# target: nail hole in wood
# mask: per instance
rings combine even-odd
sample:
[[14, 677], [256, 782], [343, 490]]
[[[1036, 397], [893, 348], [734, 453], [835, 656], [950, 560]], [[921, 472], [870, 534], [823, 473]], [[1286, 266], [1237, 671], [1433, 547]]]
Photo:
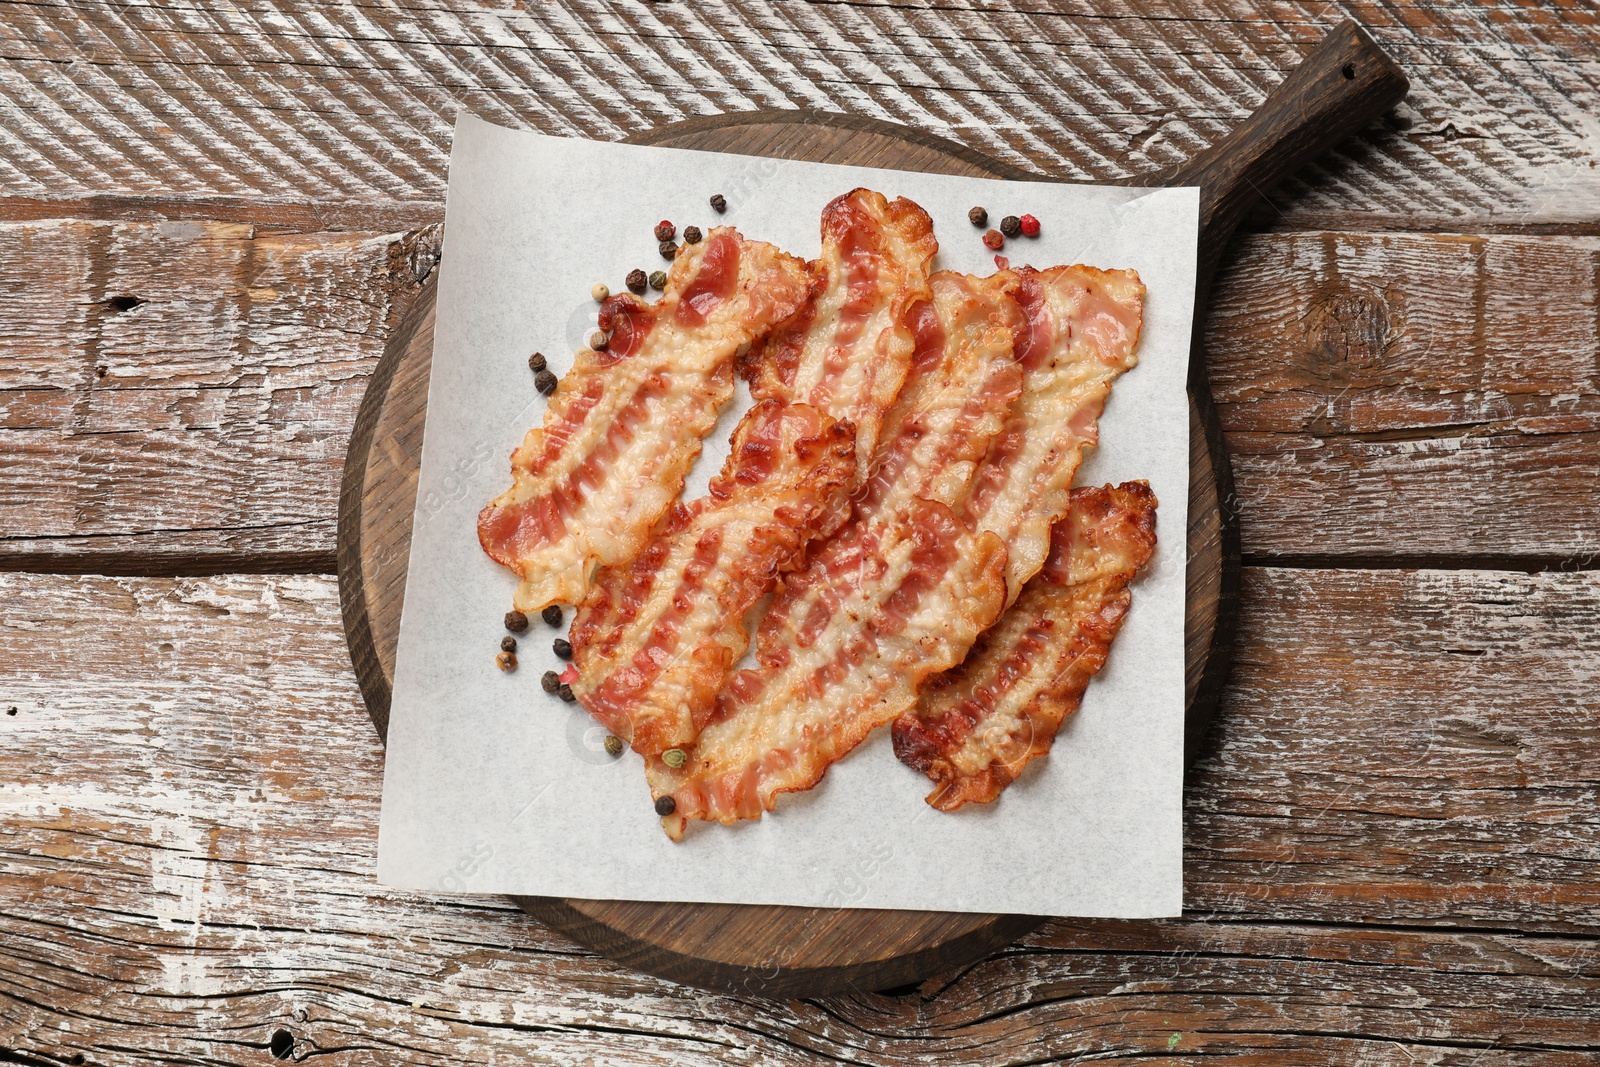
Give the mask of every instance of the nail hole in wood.
[[75, 1053], [70, 1059], [70, 1063], [74, 1065], [74, 1067], [81, 1067], [86, 1061], [84, 1054], [80, 1053]]
[[108, 298], [104, 303], [107, 308], [115, 312], [125, 312], [133, 309], [147, 301], [138, 297], [125, 295]]
[[16, 716], [18, 713], [18, 708], [15, 706], [11, 706], [7, 708], [6, 715], [11, 716]]
[[1346, 63], [1342, 68], [1342, 73], [1345, 79], [1352, 80], [1355, 78], [1355, 71], [1353, 63]]
[[293, 1055], [295, 1041], [292, 1033], [285, 1029], [277, 1029], [270, 1039], [269, 1050], [274, 1058], [280, 1060], [287, 1060]]

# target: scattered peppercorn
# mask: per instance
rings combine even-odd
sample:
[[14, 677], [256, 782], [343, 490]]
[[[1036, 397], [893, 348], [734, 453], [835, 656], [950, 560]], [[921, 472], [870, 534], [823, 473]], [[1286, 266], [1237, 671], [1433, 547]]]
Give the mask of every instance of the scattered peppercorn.
[[603, 743], [605, 751], [614, 758], [621, 755], [624, 748], [624, 744], [620, 738], [614, 735], [608, 734]]
[[675, 799], [669, 795], [657, 799], [654, 803], [654, 809], [658, 816], [666, 817], [675, 813], [676, 807]]
[[541, 676], [541, 686], [546, 693], [554, 694], [558, 692], [561, 684], [555, 671], [548, 670]]
[[1026, 214], [1020, 217], [1020, 228], [1023, 235], [1032, 238], [1038, 237], [1041, 229], [1039, 220], [1034, 216], [1030, 214]]
[[686, 244], [695, 244], [700, 242], [703, 237], [702, 231], [697, 226], [687, 226], [683, 232], [683, 239]]
[[541, 617], [545, 623], [553, 627], [558, 627], [562, 624], [564, 616], [562, 608], [558, 605], [553, 604], [544, 608], [541, 613]]
[[725, 213], [727, 206], [725, 197], [721, 194], [715, 194], [710, 199], [710, 206], [719, 214]]
[[563, 638], [557, 637], [552, 644], [553, 653], [560, 659], [565, 660], [570, 660], [573, 655], [573, 649], [569, 641]]
[[972, 225], [979, 228], [986, 228], [988, 221], [988, 215], [986, 209], [981, 206], [974, 206], [969, 210], [968, 217]]
[[576, 702], [576, 698], [569, 683], [561, 683], [558, 689], [558, 694], [561, 700], [568, 703]]
[[672, 260], [676, 257], [678, 250], [678, 246], [674, 241], [666, 240], [660, 243], [658, 247], [659, 254], [665, 259]]
[[548, 370], [540, 370], [535, 376], [535, 387], [543, 395], [548, 396], [556, 390], [558, 383], [557, 376]]
[[528, 365], [531, 371], [536, 373], [545, 370], [547, 366], [547, 362], [545, 356], [540, 352], [535, 351], [528, 359]]
[[662, 753], [662, 759], [668, 766], [675, 769], [680, 768], [687, 762], [687, 754], [680, 748], [673, 748], [667, 750]]
[[514, 633], [520, 633], [527, 629], [529, 622], [526, 614], [519, 610], [513, 609], [504, 615], [504, 628]]
[[984, 235], [982, 239], [985, 246], [993, 250], [997, 250], [1004, 246], [1004, 237], [1000, 232], [990, 228]]
[[517, 658], [514, 653], [507, 651], [501, 651], [496, 656], [496, 664], [502, 671], [507, 672], [515, 670], [517, 666]]
[[649, 284], [651, 288], [657, 291], [664, 290], [667, 280], [667, 275], [665, 271], [658, 270], [651, 273], [649, 277]]
[[609, 343], [609, 337], [605, 332], [597, 330], [590, 335], [588, 342], [589, 346], [598, 351], [605, 350]]
[[1021, 223], [1019, 218], [1015, 216], [1005, 216], [1000, 223], [1000, 231], [1007, 237], [1016, 237], [1020, 235], [1021, 231]]
[[610, 289], [603, 283], [596, 283], [591, 290], [591, 296], [597, 302], [602, 302], [610, 296]]
[[654, 232], [657, 240], [661, 242], [667, 242], [672, 240], [676, 234], [676, 229], [673, 223], [667, 220], [662, 220], [655, 227]]
[[628, 273], [625, 280], [627, 288], [635, 294], [642, 294], [647, 286], [647, 274], [641, 269], [635, 268]]
[[516, 639], [508, 635], [502, 638], [500, 646], [503, 651], [512, 653], [516, 652], [518, 645]]

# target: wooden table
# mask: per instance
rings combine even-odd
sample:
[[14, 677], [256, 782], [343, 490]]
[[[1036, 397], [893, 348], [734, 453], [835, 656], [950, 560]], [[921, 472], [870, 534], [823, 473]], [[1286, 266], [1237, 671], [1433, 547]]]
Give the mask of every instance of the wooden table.
[[[0, 1064], [440, 1063], [679, 1064], [1122, 1063], [1592, 1065], [1600, 1060], [1600, 22], [1593, 5], [1150, 2], [1019, 4], [1001, 9], [761, 2], [369, 5], [46, 3], [0, 5]], [[758, 107], [814, 107], [896, 119], [1066, 177], [1103, 178], [1180, 161], [1241, 119], [1329, 25], [1353, 15], [1411, 75], [1408, 103], [1276, 194], [1238, 243], [1207, 326], [1214, 384], [1236, 471], [1246, 567], [1240, 648], [1227, 701], [1187, 790], [1186, 918], [1163, 922], [1054, 921], [998, 957], [911, 988], [794, 1003], [715, 995], [630, 973], [543, 929], [503, 900], [442, 898], [387, 890], [373, 880], [382, 755], [348, 667], [333, 575], [335, 500], [346, 439], [368, 375], [402, 309], [435, 264], [453, 109], [556, 133], [611, 139], [692, 114]], [[1063, 167], [1067, 150], [1098, 161], [1087, 172]]]

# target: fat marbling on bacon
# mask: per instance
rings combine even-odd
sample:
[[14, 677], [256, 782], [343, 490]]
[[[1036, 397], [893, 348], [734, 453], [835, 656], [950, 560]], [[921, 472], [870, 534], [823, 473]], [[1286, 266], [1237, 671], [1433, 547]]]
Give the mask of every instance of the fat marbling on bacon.
[[811, 276], [809, 297], [798, 313], [742, 358], [739, 365], [754, 398], [806, 403], [855, 428], [857, 467], [852, 489], [870, 476], [884, 415], [902, 390], [915, 346], [914, 319], [931, 298], [928, 276], [929, 264], [938, 249], [931, 219], [919, 205], [902, 197], [890, 202], [882, 194], [861, 187], [830, 201], [821, 214], [821, 255], [807, 266]]
[[1021, 392], [1012, 403], [996, 405], [993, 436], [976, 444], [980, 457], [961, 474], [940, 478], [960, 463], [939, 465], [957, 435], [926, 434], [921, 418], [898, 419], [886, 447], [924, 449], [931, 463], [907, 463], [899, 475], [872, 487], [848, 526], [814, 552], [807, 566], [788, 579], [757, 634], [757, 667], [737, 673], [682, 767], [646, 761], [653, 796], [672, 796], [676, 809], [662, 821], [669, 835], [680, 838], [688, 819], [728, 822], [762, 816], [781, 793], [808, 789], [874, 730], [913, 708], [921, 681], [961, 662], [974, 642], [1044, 562], [1051, 526], [1068, 512], [1068, 490], [1085, 447], [1091, 443], [1111, 380], [1134, 364], [1144, 290], [1134, 274], [1065, 266], [1040, 272], [1024, 269], [1011, 279], [1024, 317], [1013, 348], [1022, 370]]
[[609, 345], [602, 351], [582, 350], [550, 401], [542, 428], [531, 429], [511, 458], [515, 485], [485, 507], [478, 518], [479, 541], [487, 554], [522, 577], [513, 601], [524, 612], [582, 600], [597, 565], [619, 566], [639, 554], [652, 527], [680, 493], [686, 476], [721, 408], [731, 397], [735, 356], [801, 307], [809, 284], [804, 263], [768, 244], [745, 240], [733, 228], [714, 228], [702, 243], [684, 246], [673, 264], [662, 298], [652, 305], [626, 293], [609, 296], [600, 307], [600, 327], [609, 334]]
[[1129, 583], [1155, 552], [1156, 498], [1144, 481], [1072, 490], [1068, 515], [1053, 526], [1050, 553], [1044, 566], [993, 628], [983, 634], [960, 667], [928, 679], [917, 708], [896, 720], [891, 731], [897, 757], [936, 783], [926, 802], [940, 810], [953, 811], [968, 802], [991, 803], [1029, 762], [1047, 754], [1062, 723], [1078, 709], [1089, 682], [1099, 672], [1132, 601]]
[[830, 202], [822, 211], [822, 254], [808, 266], [810, 286], [803, 308], [740, 359], [758, 402], [735, 430], [728, 464], [706, 498], [674, 508], [632, 565], [599, 570], [573, 624], [571, 640], [580, 676], [572, 691], [597, 719], [647, 757], [692, 742], [712, 711], [718, 692], [750, 641], [744, 617], [801, 558], [809, 541], [832, 533], [850, 513], [850, 495], [871, 470], [884, 410], [895, 401], [931, 315], [928, 262], [937, 250], [930, 218], [914, 203], [858, 188]]

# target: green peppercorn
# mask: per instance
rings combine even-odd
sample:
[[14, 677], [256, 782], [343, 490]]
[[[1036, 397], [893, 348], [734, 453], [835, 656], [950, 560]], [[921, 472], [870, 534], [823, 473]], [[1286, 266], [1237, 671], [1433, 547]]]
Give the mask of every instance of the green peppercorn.
[[626, 287], [635, 294], [642, 294], [647, 286], [647, 274], [641, 269], [635, 268], [629, 272], [626, 278]]
[[687, 754], [680, 748], [671, 748], [662, 753], [662, 760], [670, 767], [675, 769], [680, 768], [687, 762]]
[[566, 639], [557, 637], [559, 638], [554, 639], [552, 647], [555, 655], [562, 660], [570, 660], [573, 655], [573, 649], [570, 643]]
[[563, 609], [558, 605], [549, 605], [542, 610], [541, 617], [545, 623], [553, 627], [559, 627], [563, 621]]
[[648, 280], [651, 288], [657, 291], [664, 290], [667, 280], [667, 273], [659, 270], [651, 273]]
[[620, 738], [614, 735], [608, 734], [603, 742], [605, 751], [614, 758], [620, 756], [624, 749], [624, 744]]
[[675, 813], [676, 809], [676, 804], [675, 799], [669, 795], [658, 798], [654, 803], [654, 810], [658, 816], [666, 817]]
[[528, 618], [522, 611], [513, 609], [504, 615], [504, 628], [514, 633], [524, 632], [528, 626]]
[[500, 645], [502, 651], [513, 653], [517, 652], [517, 642], [515, 638], [508, 635], [502, 638]]
[[561, 686], [558, 674], [552, 670], [544, 672], [541, 678], [541, 685], [545, 693], [556, 694]]
[[563, 683], [559, 685], [558, 694], [561, 700], [568, 703], [572, 703], [576, 701], [576, 697], [571, 688], [570, 684]]

